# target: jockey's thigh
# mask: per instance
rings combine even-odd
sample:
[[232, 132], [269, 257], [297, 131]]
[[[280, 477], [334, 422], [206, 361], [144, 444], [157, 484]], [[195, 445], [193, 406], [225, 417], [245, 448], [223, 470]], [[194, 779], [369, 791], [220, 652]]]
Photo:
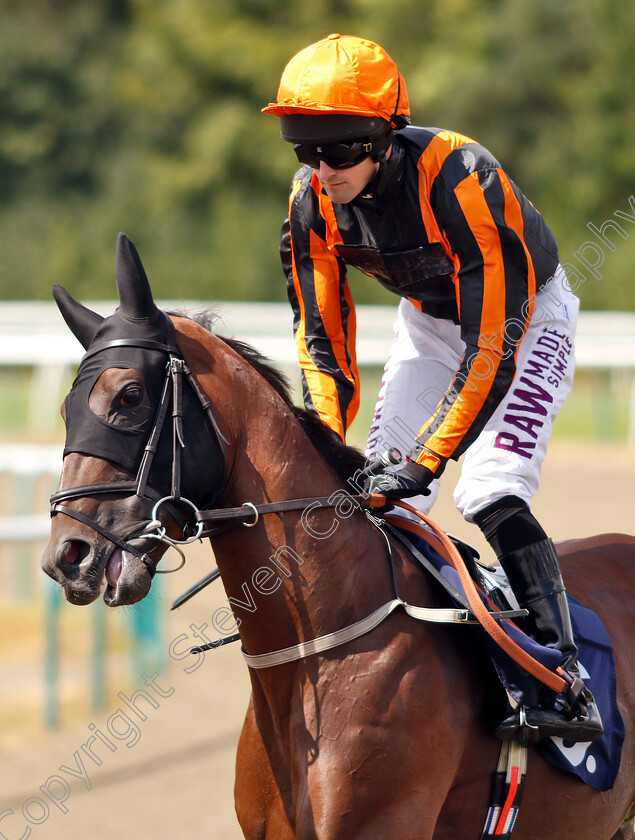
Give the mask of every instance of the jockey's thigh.
[[[404, 298], [400, 303], [394, 328], [395, 335], [384, 370], [373, 419], [368, 437], [366, 452], [367, 457], [376, 457], [391, 447], [396, 447], [404, 456], [411, 450], [421, 427], [433, 413], [456, 373], [466, 346], [460, 337], [460, 328], [452, 322], [434, 318], [420, 311]], [[430, 484], [430, 495], [409, 498], [408, 502], [424, 513], [429, 512], [438, 494], [439, 479]]]
[[537, 295], [531, 323], [518, 349], [516, 374], [509, 390], [476, 440], [466, 451], [459, 480], [454, 491], [454, 502], [466, 520], [472, 522], [475, 513], [504, 496], [511, 495], [519, 497], [529, 505], [538, 488], [541, 470], [552, 431], [553, 422], [571, 389], [575, 365], [574, 341], [579, 305], [577, 297], [571, 292], [563, 268], [559, 266], [552, 282]]

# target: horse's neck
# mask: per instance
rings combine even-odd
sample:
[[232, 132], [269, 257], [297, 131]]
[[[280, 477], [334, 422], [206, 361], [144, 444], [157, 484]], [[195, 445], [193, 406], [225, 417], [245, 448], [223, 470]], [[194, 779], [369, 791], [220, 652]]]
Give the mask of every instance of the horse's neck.
[[[305, 513], [301, 510], [263, 516], [254, 528], [236, 527], [214, 539], [212, 546], [230, 604], [239, 623], [245, 650], [255, 654], [286, 647], [337, 630], [361, 618], [392, 597], [392, 578], [383, 537], [359, 510], [347, 517], [338, 509], [323, 507]], [[285, 402], [247, 362], [221, 341], [190, 322], [177, 320], [179, 342], [191, 368], [211, 402], [220, 427], [230, 440], [226, 453], [230, 476], [221, 504], [225, 507], [325, 496], [344, 491], [341, 483], [316, 450]]]
[[[214, 551], [235, 616], [241, 620], [241, 635], [248, 653], [261, 653], [334, 631], [364, 617], [392, 596], [390, 567], [383, 537], [359, 509], [351, 514], [352, 506], [320, 507], [264, 516], [253, 529], [239, 527], [214, 541]], [[288, 407], [269, 388], [251, 391], [251, 399], [239, 435], [233, 460], [231, 477], [223, 502], [225, 506], [331, 496], [339, 491], [340, 499], [347, 497], [341, 483], [315, 449]]]

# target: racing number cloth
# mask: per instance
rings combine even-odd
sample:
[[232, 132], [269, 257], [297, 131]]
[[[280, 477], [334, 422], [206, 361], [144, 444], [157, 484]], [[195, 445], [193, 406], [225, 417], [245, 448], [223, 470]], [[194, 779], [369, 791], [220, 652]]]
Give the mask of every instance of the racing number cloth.
[[305, 404], [343, 438], [359, 406], [359, 379], [355, 346], [355, 314], [345, 266], [353, 265], [427, 314], [458, 323], [466, 349], [456, 374], [435, 412], [420, 429], [416, 460], [435, 471], [441, 459], [458, 458], [476, 438], [513, 382], [518, 345], [531, 318], [535, 293], [551, 279], [559, 263], [556, 242], [542, 217], [486, 149], [463, 135], [435, 128], [409, 127], [395, 135], [390, 156], [363, 193], [347, 204], [333, 204], [322, 188], [315, 171], [305, 165], [293, 178], [288, 217], [282, 229], [281, 255], [294, 315], [294, 331], [302, 377]]

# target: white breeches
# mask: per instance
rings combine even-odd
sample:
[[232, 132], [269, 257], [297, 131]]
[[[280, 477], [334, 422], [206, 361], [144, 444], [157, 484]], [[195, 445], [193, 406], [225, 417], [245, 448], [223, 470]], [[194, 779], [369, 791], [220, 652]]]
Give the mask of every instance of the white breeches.
[[[573, 346], [579, 306], [578, 298], [571, 292], [563, 269], [559, 266], [552, 282], [537, 295], [532, 321], [518, 349], [516, 374], [509, 390], [478, 437], [464, 453], [461, 475], [454, 492], [454, 502], [466, 520], [471, 522], [475, 513], [507, 494], [518, 496], [529, 504], [538, 489], [540, 473], [555, 418], [571, 390], [575, 365]], [[437, 319], [422, 313], [404, 298], [399, 306], [394, 340], [385, 368], [366, 451], [367, 456], [378, 455], [392, 445], [405, 454], [410, 450], [421, 427], [433, 412], [457, 371], [465, 349], [458, 326], [449, 321]], [[429, 512], [438, 494], [439, 480], [434, 480], [428, 497], [419, 496], [408, 501], [423, 512]]]

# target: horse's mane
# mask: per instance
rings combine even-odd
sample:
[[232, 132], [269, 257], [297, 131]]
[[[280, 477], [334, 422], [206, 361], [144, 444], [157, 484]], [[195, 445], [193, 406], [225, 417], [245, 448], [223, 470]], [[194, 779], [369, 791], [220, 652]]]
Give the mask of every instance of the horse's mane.
[[287, 377], [274, 367], [270, 360], [249, 344], [235, 338], [221, 335], [215, 330], [220, 319], [218, 314], [209, 308], [196, 313], [188, 314], [174, 312], [170, 313], [182, 317], [188, 318], [215, 335], [241, 356], [276, 392], [298, 420], [319, 455], [334, 469], [341, 481], [345, 483], [357, 473], [365, 464], [365, 457], [360, 451], [353, 447], [343, 444], [338, 435], [332, 430], [315, 414], [294, 404], [291, 387]]

